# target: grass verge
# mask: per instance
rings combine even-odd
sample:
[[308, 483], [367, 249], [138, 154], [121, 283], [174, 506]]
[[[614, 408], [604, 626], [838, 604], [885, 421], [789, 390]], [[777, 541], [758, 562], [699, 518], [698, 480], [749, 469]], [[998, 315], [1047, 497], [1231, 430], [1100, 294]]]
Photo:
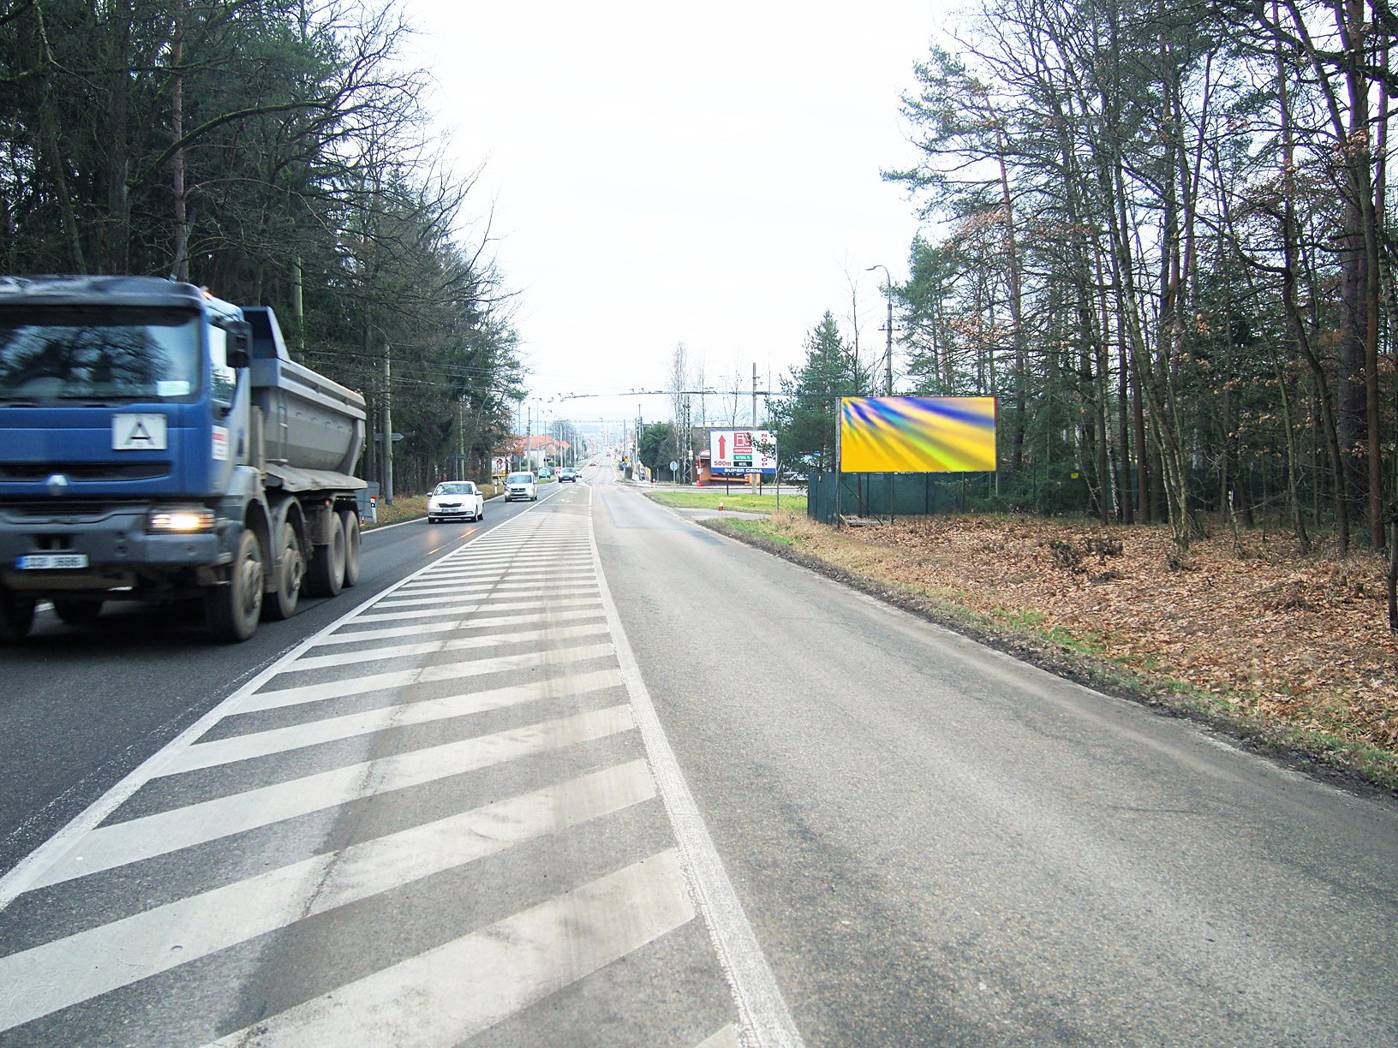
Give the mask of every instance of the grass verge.
[[392, 504], [380, 503], [377, 509], [377, 521], [374, 525], [362, 524], [363, 530], [371, 530], [376, 527], [381, 527], [425, 516], [427, 507], [427, 495], [402, 496], [395, 497]]
[[[773, 512], [778, 509], [776, 494], [726, 493], [722, 491], [662, 490], [645, 492], [646, 496], [661, 504], [676, 508], [718, 509], [720, 505], [726, 510], [757, 512]], [[780, 509], [804, 513], [806, 506], [806, 495], [783, 494], [780, 498]]]
[[[1398, 796], [1398, 754], [1311, 722], [1299, 723], [1251, 708], [1257, 698], [1240, 689], [1220, 691], [1201, 688], [1164, 670], [1167, 660], [1127, 659], [1109, 635], [1053, 625], [1045, 614], [1030, 608], [996, 608], [988, 612], [967, 606], [965, 593], [946, 586], [925, 586], [880, 576], [812, 551], [790, 515], [784, 513], [765, 519], [708, 518], [700, 524], [788, 560], [1066, 678], [1115, 696], [1133, 700], [1166, 714], [1187, 717], [1230, 736], [1245, 747], [1351, 789], [1380, 790]], [[861, 567], [864, 563], [856, 552], [848, 559]]]
[[[377, 522], [373, 524], [363, 523], [361, 528], [366, 531], [426, 516], [428, 495], [423, 495], [396, 496], [392, 505], [379, 504], [377, 512]], [[503, 490], [503, 486], [492, 483], [477, 485], [487, 500], [500, 494]]]

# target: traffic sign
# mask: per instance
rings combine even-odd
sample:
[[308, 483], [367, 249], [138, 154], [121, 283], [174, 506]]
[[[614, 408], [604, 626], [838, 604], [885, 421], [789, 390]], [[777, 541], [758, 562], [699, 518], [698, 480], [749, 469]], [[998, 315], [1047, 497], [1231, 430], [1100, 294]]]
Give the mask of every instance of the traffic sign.
[[679, 467], [679, 463], [675, 460], [671, 460], [669, 464], [670, 471], [673, 473], [677, 472]]

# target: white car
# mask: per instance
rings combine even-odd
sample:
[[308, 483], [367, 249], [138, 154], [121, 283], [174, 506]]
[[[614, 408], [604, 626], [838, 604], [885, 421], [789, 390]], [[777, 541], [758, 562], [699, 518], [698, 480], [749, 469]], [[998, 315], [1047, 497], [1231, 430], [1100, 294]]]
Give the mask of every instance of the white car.
[[518, 500], [537, 501], [536, 481], [533, 472], [517, 472], [508, 474], [506, 480], [504, 497], [506, 502]]
[[427, 518], [429, 524], [452, 518], [476, 521], [483, 519], [484, 497], [475, 484], [468, 481], [451, 481], [438, 484], [429, 496]]

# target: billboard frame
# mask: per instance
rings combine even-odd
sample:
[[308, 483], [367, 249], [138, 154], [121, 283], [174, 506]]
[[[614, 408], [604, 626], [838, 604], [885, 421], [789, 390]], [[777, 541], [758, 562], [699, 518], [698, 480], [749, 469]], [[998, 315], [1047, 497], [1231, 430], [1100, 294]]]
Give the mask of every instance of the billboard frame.
[[[869, 398], [857, 395], [839, 394], [835, 397], [835, 451], [834, 474], [835, 489], [834, 506], [835, 527], [839, 529], [844, 525], [841, 502], [842, 486], [840, 479], [844, 474], [843, 465], [843, 429], [844, 401], [854, 399], [896, 399], [899, 395], [891, 394], [884, 397]], [[912, 471], [928, 475], [941, 472], [962, 474], [963, 482], [967, 473], [985, 473], [998, 474], [999, 461], [997, 452], [995, 470], [934, 470]], [[898, 471], [851, 471], [856, 478], [856, 484], [861, 484], [860, 478], [877, 473], [886, 473], [890, 478], [890, 493], [893, 489]], [[992, 417], [998, 434], [999, 396], [994, 394], [979, 394], [976, 399], [987, 398], [992, 401]], [[891, 499], [889, 518], [891, 523], [894, 518]], [[916, 394], [903, 394], [905, 398]], [[957, 399], [949, 396], [941, 399]]]

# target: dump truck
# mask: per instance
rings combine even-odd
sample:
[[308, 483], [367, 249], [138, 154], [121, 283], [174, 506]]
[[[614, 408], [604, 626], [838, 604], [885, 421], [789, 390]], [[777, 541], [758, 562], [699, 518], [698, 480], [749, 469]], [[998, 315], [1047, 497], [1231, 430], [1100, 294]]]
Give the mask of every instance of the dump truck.
[[0, 277], [0, 644], [21, 642], [31, 630], [37, 604], [46, 600], [67, 624], [91, 624], [108, 601], [200, 601], [212, 635], [232, 643], [250, 638], [261, 619], [285, 619], [295, 613], [301, 595], [333, 596], [359, 580], [359, 497], [366, 483], [353, 475], [365, 440], [364, 397], [292, 360], [271, 308], [233, 305], [194, 285], [149, 277]]

